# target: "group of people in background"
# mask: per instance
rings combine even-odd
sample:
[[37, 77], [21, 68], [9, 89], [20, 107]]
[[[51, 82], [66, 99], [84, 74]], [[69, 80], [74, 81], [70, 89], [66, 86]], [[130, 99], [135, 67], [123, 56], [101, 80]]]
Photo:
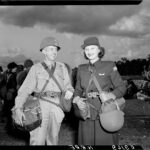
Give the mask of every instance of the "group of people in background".
[[26, 59], [23, 65], [21, 64], [17, 64], [14, 62], [10, 62], [7, 66], [7, 68], [4, 72], [2, 67], [0, 67], [0, 98], [2, 105], [2, 113], [1, 120], [2, 122], [6, 122], [6, 127], [5, 127], [8, 132], [11, 132], [12, 128], [12, 121], [11, 114], [11, 110], [15, 103], [15, 98], [17, 94], [17, 92], [19, 88], [23, 82], [30, 68], [33, 64], [33, 61], [30, 59]]
[[[86, 111], [85, 100], [92, 105], [97, 109], [101, 109], [101, 102], [122, 97], [126, 91], [126, 86], [123, 81], [118, 71], [116, 66], [114, 62], [108, 61], [103, 61], [101, 60], [105, 53], [104, 49], [99, 42], [98, 37], [89, 37], [85, 39], [83, 45], [81, 46], [84, 53], [85, 58], [90, 62], [79, 66], [77, 71], [76, 82], [73, 87], [70, 76], [70, 74], [65, 64], [61, 62], [57, 62], [56, 58], [61, 47], [56, 39], [52, 37], [45, 37], [41, 42], [39, 50], [44, 56], [44, 60], [43, 61], [49, 70], [54, 70], [53, 75], [58, 81], [60, 85], [65, 91], [65, 100], [72, 100], [72, 103], [76, 104], [81, 111]], [[7, 122], [11, 121], [10, 120], [10, 114], [12, 107], [16, 112], [18, 119], [18, 124], [22, 125], [22, 118], [25, 117], [22, 111], [23, 104], [24, 104], [28, 96], [34, 92], [39, 93], [42, 89], [45, 83], [45, 82], [49, 81], [43, 93], [43, 100], [41, 97], [40, 102], [42, 114], [42, 122], [41, 126], [30, 132], [30, 145], [58, 145], [59, 133], [62, 121], [64, 118], [65, 114], [62, 109], [53, 104], [48, 102], [48, 101], [52, 101], [59, 104], [60, 97], [61, 91], [54, 80], [50, 78], [48, 72], [43, 68], [42, 63], [33, 64], [32, 60], [26, 60], [23, 67], [14, 63], [15, 62], [8, 64], [7, 69], [3, 74], [5, 79], [4, 82], [6, 93], [0, 97], [4, 100], [5, 106], [5, 111], [8, 115], [7, 118]], [[85, 120], [79, 120], [78, 140], [78, 144], [83, 145], [106, 145], [119, 144], [117, 132], [113, 133], [109, 133], [103, 129], [99, 120], [99, 114], [92, 107], [87, 111], [91, 111], [87, 115]], [[99, 97], [98, 90], [92, 81], [88, 86], [91, 75], [89, 68], [93, 69], [100, 85], [105, 92]], [[51, 93], [56, 94], [52, 96], [51, 97]], [[89, 96], [89, 94], [94, 96]], [[46, 101], [43, 101], [44, 98]]]

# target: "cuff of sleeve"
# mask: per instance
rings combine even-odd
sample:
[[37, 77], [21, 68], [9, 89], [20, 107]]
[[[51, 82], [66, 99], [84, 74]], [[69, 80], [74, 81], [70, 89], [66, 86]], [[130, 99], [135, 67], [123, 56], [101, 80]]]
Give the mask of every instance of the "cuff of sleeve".
[[74, 89], [70, 88], [70, 89], [67, 90], [71, 92], [74, 93]]

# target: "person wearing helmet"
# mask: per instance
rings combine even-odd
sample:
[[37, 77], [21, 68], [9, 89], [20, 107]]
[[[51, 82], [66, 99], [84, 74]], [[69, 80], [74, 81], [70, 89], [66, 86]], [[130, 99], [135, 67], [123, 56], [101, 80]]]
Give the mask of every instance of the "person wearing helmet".
[[[27, 75], [27, 76], [18, 91], [18, 94], [15, 100], [15, 106], [14, 108], [18, 117], [18, 122], [21, 126], [22, 122], [22, 117], [25, 117], [21, 109], [26, 100], [27, 97], [33, 92], [37, 93], [40, 92], [44, 85], [46, 80], [50, 80], [49, 81], [43, 93], [47, 93], [44, 97], [47, 101], [43, 101], [41, 97], [40, 102], [42, 117], [42, 122], [41, 126], [31, 131], [30, 132], [30, 145], [57, 145], [58, 143], [58, 136], [61, 124], [64, 117], [64, 113], [62, 109], [59, 107], [49, 102], [48, 101], [51, 101], [58, 104], [60, 103], [60, 95], [56, 94], [61, 92], [59, 87], [57, 85], [52, 78], [49, 78], [49, 75], [47, 71], [42, 65], [42, 63], [37, 63], [32, 66]], [[40, 50], [44, 56], [44, 62], [49, 69], [54, 70], [53, 74], [61, 86], [65, 91], [65, 98], [69, 100], [70, 100], [73, 94], [74, 90], [71, 84], [71, 83], [67, 69], [65, 66], [65, 64], [57, 61], [56, 60], [57, 55], [60, 49], [59, 43], [58, 42], [55, 38], [51, 37], [47, 37], [42, 40], [42, 41], [40, 45]], [[51, 96], [51, 92], [56, 93], [55, 96]]]
[[[110, 61], [103, 61], [101, 60], [104, 55], [105, 51], [105, 50], [102, 46], [101, 48], [99, 41], [97, 37], [88, 37], [88, 38], [84, 40], [84, 44], [81, 46], [84, 51], [84, 54], [85, 58], [89, 60], [89, 64], [85, 64], [79, 65], [77, 73], [77, 80], [74, 95], [73, 104], [76, 104], [81, 111], [83, 112], [84, 116], [84, 120], [79, 119], [78, 138], [78, 144], [81, 145], [107, 145], [118, 144], [118, 137], [117, 132], [113, 133], [107, 132], [102, 126], [100, 122], [99, 113], [99, 112], [94, 110], [101, 110], [102, 102], [106, 102], [108, 100], [113, 99], [120, 98], [125, 94], [126, 88], [126, 87], [120, 75], [114, 62]], [[91, 78], [91, 68], [94, 73], [96, 77], [99, 84], [104, 92], [99, 96], [99, 93], [97, 88], [94, 82], [89, 82]], [[90, 104], [91, 104], [95, 107], [90, 107], [91, 105], [87, 105], [88, 104], [84, 102], [86, 101]]]

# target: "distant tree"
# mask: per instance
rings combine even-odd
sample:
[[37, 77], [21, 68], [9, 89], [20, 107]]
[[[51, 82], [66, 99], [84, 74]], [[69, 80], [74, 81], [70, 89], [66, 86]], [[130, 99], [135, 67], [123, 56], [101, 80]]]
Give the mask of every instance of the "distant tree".
[[150, 63], [150, 54], [147, 55], [147, 59]]
[[127, 58], [123, 57], [118, 61], [116, 63], [118, 70], [121, 75], [125, 75], [129, 73], [128, 72], [129, 60]]
[[118, 72], [119, 70], [120, 74], [125, 76], [126, 75], [142, 75], [142, 73], [144, 70], [144, 65], [146, 68], [150, 65], [148, 65], [149, 63], [149, 59], [141, 59], [141, 58], [129, 60], [126, 58], [125, 57], [121, 58], [118, 62], [117, 60], [116, 64], [118, 68]]
[[125, 63], [129, 60], [125, 57], [122, 57], [121, 60], [124, 64]]

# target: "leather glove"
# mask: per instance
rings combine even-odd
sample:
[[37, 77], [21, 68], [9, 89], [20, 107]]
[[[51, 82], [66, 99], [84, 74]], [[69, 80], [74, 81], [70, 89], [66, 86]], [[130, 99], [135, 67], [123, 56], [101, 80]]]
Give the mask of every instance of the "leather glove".
[[116, 98], [116, 97], [113, 93], [109, 92], [107, 92], [103, 91], [100, 95], [100, 98], [103, 103], [112, 99], [115, 100]]
[[68, 100], [72, 98], [73, 94], [71, 91], [67, 90], [65, 94], [65, 97], [64, 98]]
[[85, 102], [86, 100], [86, 98], [82, 98], [78, 96], [74, 98], [73, 103], [76, 103], [79, 109], [83, 111], [85, 111], [87, 107], [85, 106], [87, 106]]

